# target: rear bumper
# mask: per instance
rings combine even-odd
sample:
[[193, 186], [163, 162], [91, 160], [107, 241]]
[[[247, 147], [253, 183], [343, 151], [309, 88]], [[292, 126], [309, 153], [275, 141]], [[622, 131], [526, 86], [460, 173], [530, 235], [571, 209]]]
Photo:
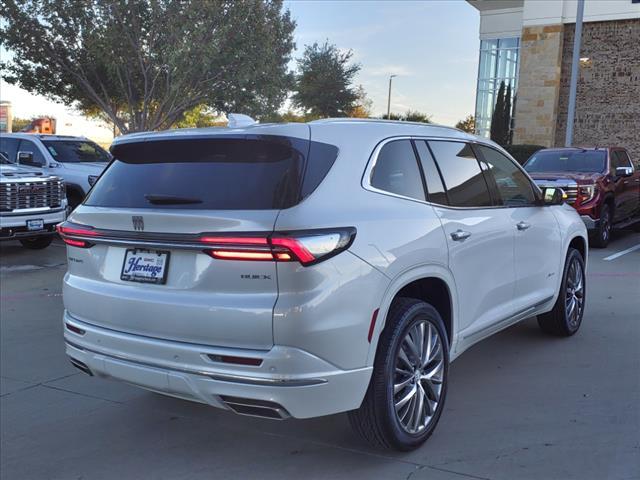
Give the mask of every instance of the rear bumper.
[[[30, 213], [22, 215], [4, 215], [0, 216], [0, 240], [10, 240], [22, 238], [55, 234], [55, 226], [65, 220], [66, 216], [66, 209], [62, 208], [57, 211], [52, 212], [34, 213]], [[44, 229], [36, 231], [29, 231], [26, 226], [28, 220], [33, 220], [36, 219], [42, 219], [44, 223]]]
[[[271, 416], [258, 413], [263, 409], [278, 412], [278, 418], [308, 418], [351, 410], [359, 407], [366, 391], [371, 374], [371, 367], [352, 370], [343, 370], [305, 351], [291, 347], [275, 346], [268, 351], [221, 348], [169, 341], [128, 334], [90, 325], [64, 312], [66, 352], [71, 359], [82, 363], [95, 375], [119, 380], [160, 393], [207, 404], [215, 407], [239, 411], [238, 404], [252, 405], [256, 408], [243, 410], [261, 416]], [[260, 366], [252, 366], [223, 363], [211, 359], [222, 355], [263, 359]]]

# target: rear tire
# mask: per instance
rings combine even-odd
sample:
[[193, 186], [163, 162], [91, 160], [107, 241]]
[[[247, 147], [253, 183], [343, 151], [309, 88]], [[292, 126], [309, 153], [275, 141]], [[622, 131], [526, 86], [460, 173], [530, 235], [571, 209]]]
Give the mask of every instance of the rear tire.
[[39, 237], [25, 238], [19, 240], [23, 247], [29, 249], [36, 250], [43, 249], [47, 247], [51, 244], [53, 240], [53, 236], [37, 236]]
[[590, 244], [598, 248], [606, 248], [610, 240], [612, 228], [611, 221], [612, 223], [612, 218], [611, 205], [605, 204], [602, 208], [601, 216], [598, 225], [598, 227], [594, 235], [593, 241]]
[[441, 316], [434, 307], [420, 300], [409, 298], [399, 298], [394, 301], [388, 314], [386, 326], [380, 337], [371, 380], [361, 407], [349, 413], [349, 420], [354, 430], [366, 441], [374, 447], [409, 451], [422, 445], [433, 432], [439, 420], [445, 401], [447, 388], [449, 357], [448, 339]]
[[567, 254], [558, 298], [552, 310], [545, 314], [538, 316], [538, 323], [542, 331], [553, 335], [566, 337], [574, 335], [580, 327], [586, 302], [586, 280], [583, 257], [578, 250], [570, 248]]

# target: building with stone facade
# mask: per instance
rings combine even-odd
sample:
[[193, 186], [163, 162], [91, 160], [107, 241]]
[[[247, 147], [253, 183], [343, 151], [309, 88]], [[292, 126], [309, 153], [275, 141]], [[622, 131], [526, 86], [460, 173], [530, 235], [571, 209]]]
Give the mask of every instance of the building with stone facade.
[[[466, 0], [480, 12], [480, 54], [476, 106], [476, 128], [478, 134], [488, 136], [500, 82], [511, 85], [513, 94], [512, 133], [514, 144], [533, 144], [547, 146], [564, 146], [577, 4], [577, 0]], [[585, 0], [573, 144], [579, 146], [614, 145], [627, 147], [636, 163], [640, 162], [640, 0]]]

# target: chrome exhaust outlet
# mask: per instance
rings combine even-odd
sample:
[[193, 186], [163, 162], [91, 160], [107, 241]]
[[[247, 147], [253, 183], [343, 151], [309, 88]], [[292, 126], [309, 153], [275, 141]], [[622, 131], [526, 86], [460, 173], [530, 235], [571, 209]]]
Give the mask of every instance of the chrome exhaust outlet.
[[90, 376], [94, 376], [92, 372], [86, 364], [72, 357], [69, 357], [71, 364], [78, 369], [87, 374]]
[[234, 412], [241, 415], [272, 419], [281, 420], [291, 417], [285, 408], [275, 402], [228, 396], [220, 396], [221, 400]]

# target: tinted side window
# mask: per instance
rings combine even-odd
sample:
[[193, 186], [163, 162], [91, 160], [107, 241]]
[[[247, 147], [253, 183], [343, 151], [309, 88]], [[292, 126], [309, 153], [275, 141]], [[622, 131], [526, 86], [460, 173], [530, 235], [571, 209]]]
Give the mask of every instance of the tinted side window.
[[311, 142], [310, 144], [307, 163], [301, 191], [301, 198], [303, 199], [310, 195], [321, 183], [333, 165], [338, 155], [338, 148], [333, 145], [317, 142]]
[[470, 145], [465, 143], [444, 141], [429, 141], [428, 143], [432, 150], [441, 173], [447, 190], [450, 205], [461, 207], [477, 207], [492, 206], [492, 201], [482, 171]]
[[33, 158], [31, 162], [21, 162], [21, 164], [37, 167], [42, 167], [46, 165], [46, 161], [43, 155], [40, 150], [34, 142], [27, 140], [21, 140], [18, 150], [20, 152], [30, 152], [33, 154]]
[[424, 201], [425, 197], [424, 189], [416, 157], [412, 146], [410, 140], [399, 140], [390, 142], [384, 145], [380, 151], [374, 168], [371, 177], [371, 186], [384, 191]]
[[489, 176], [488, 181], [495, 182], [495, 187], [501, 204], [513, 207], [531, 205], [535, 202], [534, 192], [530, 182], [521, 170], [508, 158], [496, 150], [483, 146], [478, 146], [483, 165]]
[[18, 146], [19, 140], [14, 138], [5, 138], [0, 135], [0, 152], [4, 153], [7, 157], [10, 162], [16, 162], [16, 157]]
[[613, 159], [614, 165], [613, 164], [614, 171], [618, 167], [632, 167], [631, 161], [626, 153], [622, 151], [618, 150], [613, 153]]
[[439, 172], [432, 155], [427, 146], [426, 141], [418, 140], [415, 143], [423, 170], [427, 186], [427, 194], [430, 202], [442, 205], [448, 205], [448, 202], [444, 186]]

